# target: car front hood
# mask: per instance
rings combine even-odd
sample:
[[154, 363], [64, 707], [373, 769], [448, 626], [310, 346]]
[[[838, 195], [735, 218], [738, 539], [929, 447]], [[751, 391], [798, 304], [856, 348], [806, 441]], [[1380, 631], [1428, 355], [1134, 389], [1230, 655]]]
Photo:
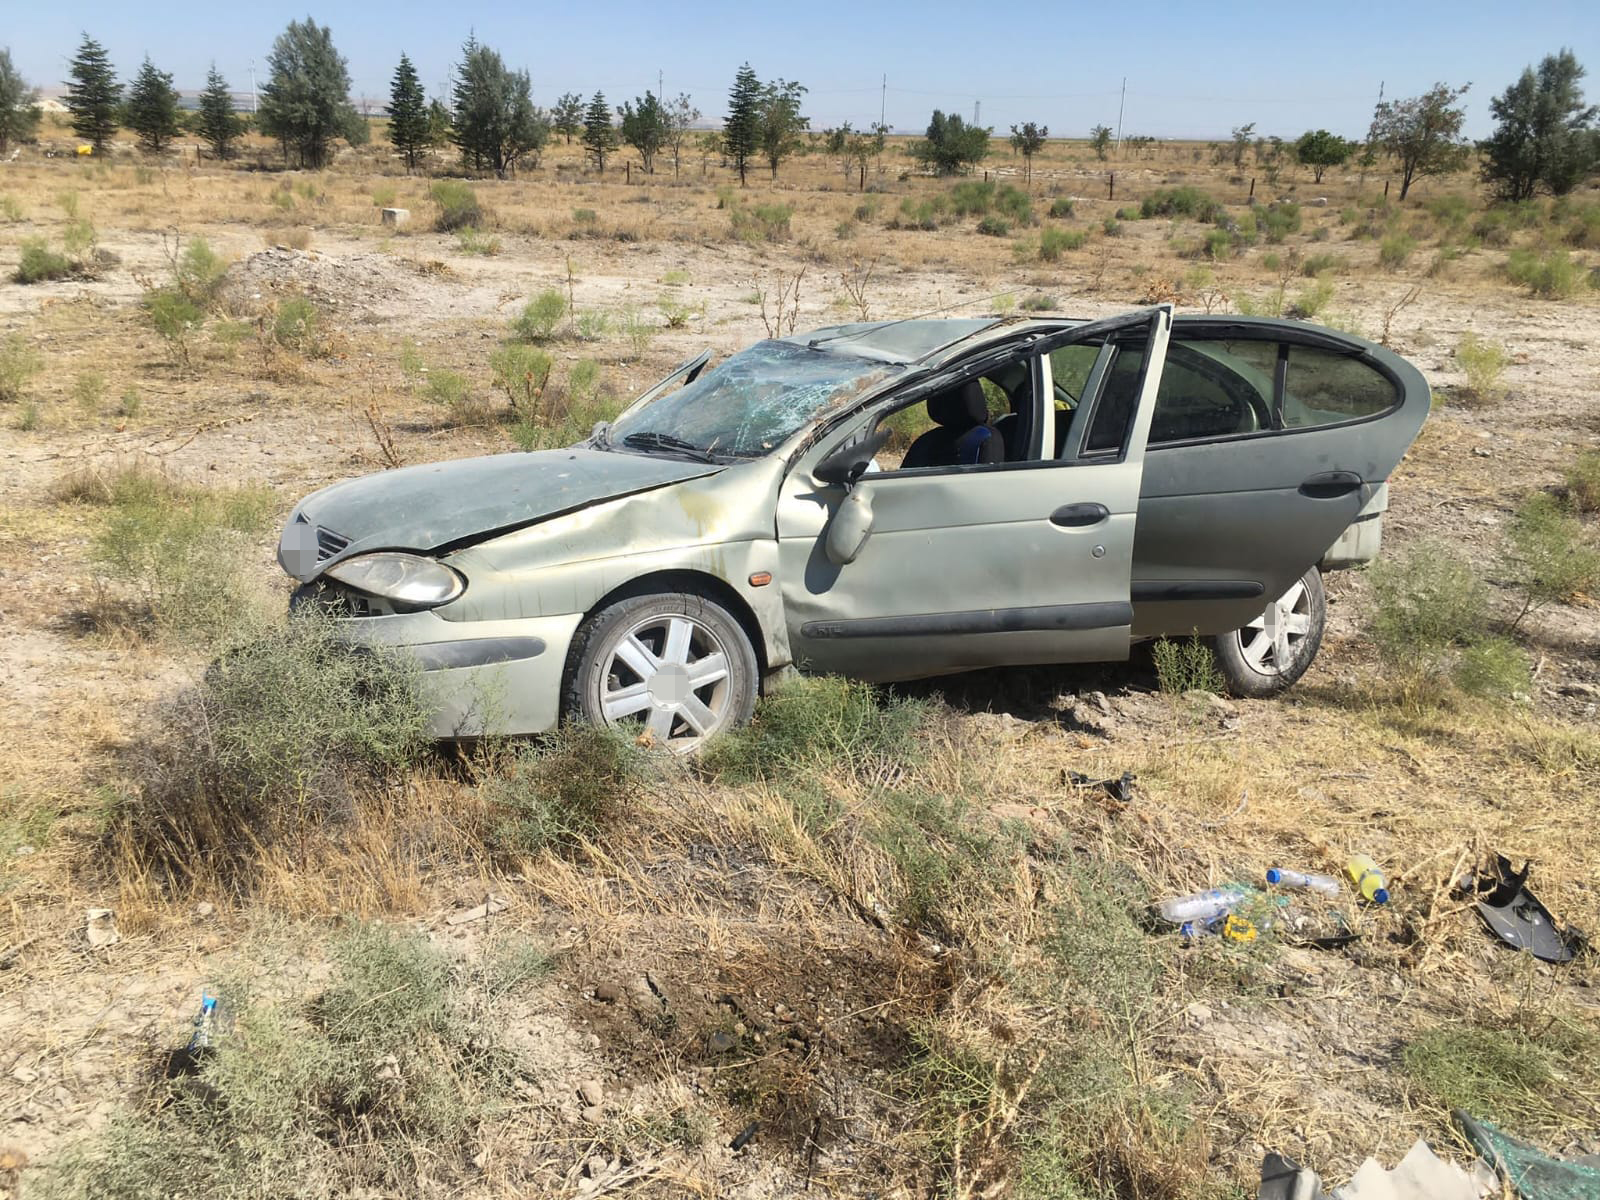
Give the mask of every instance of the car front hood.
[[308, 582], [332, 564], [353, 555], [382, 549], [439, 552], [511, 531], [598, 503], [719, 472], [723, 466], [656, 456], [573, 448], [529, 453], [509, 453], [421, 465], [374, 474], [329, 486], [307, 497], [294, 509], [279, 545], [279, 562], [289, 574]]

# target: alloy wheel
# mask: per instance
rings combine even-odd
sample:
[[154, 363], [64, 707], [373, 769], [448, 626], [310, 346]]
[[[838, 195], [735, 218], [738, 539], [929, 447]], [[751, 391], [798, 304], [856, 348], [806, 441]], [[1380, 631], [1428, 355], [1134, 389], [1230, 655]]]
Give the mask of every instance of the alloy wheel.
[[1296, 663], [1306, 638], [1312, 631], [1311, 595], [1304, 582], [1298, 579], [1282, 596], [1267, 606], [1264, 613], [1238, 631], [1241, 651], [1246, 662], [1255, 670], [1265, 675], [1282, 674]]
[[710, 627], [685, 614], [652, 614], [631, 627], [615, 643], [598, 677], [598, 706], [606, 722], [615, 726], [639, 725], [657, 745], [685, 752], [694, 749], [700, 740], [720, 730], [729, 719], [731, 695], [729, 662], [726, 648]]

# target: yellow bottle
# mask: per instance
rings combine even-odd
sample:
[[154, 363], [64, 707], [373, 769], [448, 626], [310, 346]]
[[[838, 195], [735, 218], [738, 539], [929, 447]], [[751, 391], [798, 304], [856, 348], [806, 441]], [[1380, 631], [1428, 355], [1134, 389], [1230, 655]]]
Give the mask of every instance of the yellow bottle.
[[1363, 854], [1357, 854], [1350, 857], [1346, 865], [1346, 871], [1358, 892], [1370, 902], [1377, 904], [1388, 903], [1389, 894], [1383, 872], [1371, 857]]

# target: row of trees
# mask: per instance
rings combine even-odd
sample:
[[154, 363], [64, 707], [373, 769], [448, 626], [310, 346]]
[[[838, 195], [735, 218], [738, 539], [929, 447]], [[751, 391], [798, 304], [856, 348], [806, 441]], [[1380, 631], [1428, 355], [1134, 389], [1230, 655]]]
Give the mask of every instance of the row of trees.
[[[1490, 105], [1496, 130], [1475, 146], [1463, 137], [1465, 85], [1437, 84], [1421, 96], [1378, 103], [1365, 143], [1319, 129], [1308, 131], [1286, 148], [1320, 183], [1326, 170], [1358, 155], [1364, 168], [1384, 153], [1397, 163], [1402, 200], [1418, 178], [1464, 168], [1474, 148], [1482, 155], [1482, 175], [1498, 197], [1515, 201], [1543, 192], [1563, 195], [1600, 169], [1600, 109], [1584, 104], [1581, 81], [1586, 71], [1566, 48], [1531, 67]], [[427, 99], [413, 62], [403, 54], [391, 84], [389, 138], [412, 169], [431, 148], [453, 142], [467, 166], [504, 175], [538, 159], [552, 135], [580, 141], [599, 170], [622, 144], [635, 149], [647, 174], [664, 152], [678, 165], [684, 140], [701, 115], [685, 94], [669, 102], [649, 92], [613, 110], [600, 91], [586, 101], [574, 92], [561, 96], [549, 112], [533, 104], [528, 72], [508, 68], [498, 52], [469, 36], [455, 70], [450, 105]], [[336, 138], [359, 146], [368, 138], [368, 125], [349, 102], [349, 66], [333, 45], [331, 30], [310, 19], [291, 22], [274, 42], [259, 103], [259, 129], [279, 141], [286, 160], [311, 169], [325, 166]], [[66, 101], [74, 131], [102, 154], [119, 126], [133, 130], [144, 149], [161, 153], [186, 126], [172, 78], [147, 57], [127, 87], [119, 82], [104, 47], [86, 34], [69, 66]], [[775, 179], [782, 161], [803, 146], [810, 121], [800, 111], [806, 88], [790, 79], [762, 82], [746, 62], [735, 76], [717, 148], [746, 184], [750, 166], [764, 162]], [[917, 160], [942, 175], [971, 170], [989, 154], [991, 130], [935, 109], [925, 135], [908, 148]], [[225, 159], [244, 129], [226, 80], [213, 65], [189, 127]], [[36, 93], [15, 70], [8, 51], [0, 49], [0, 151], [36, 135], [40, 117]], [[888, 128], [880, 124], [861, 132], [846, 124], [824, 132], [821, 145], [864, 184], [867, 160], [882, 153]], [[1025, 173], [1049, 136], [1048, 126], [1029, 121], [1011, 126], [1010, 145], [1023, 157]], [[1254, 133], [1254, 123], [1233, 129], [1231, 143], [1218, 148], [1218, 159], [1242, 167]], [[1104, 125], [1092, 129], [1089, 143], [1103, 160], [1113, 137]], [[1274, 162], [1285, 145], [1273, 137], [1270, 156]], [[1262, 162], [1266, 139], [1257, 138], [1254, 155]]]

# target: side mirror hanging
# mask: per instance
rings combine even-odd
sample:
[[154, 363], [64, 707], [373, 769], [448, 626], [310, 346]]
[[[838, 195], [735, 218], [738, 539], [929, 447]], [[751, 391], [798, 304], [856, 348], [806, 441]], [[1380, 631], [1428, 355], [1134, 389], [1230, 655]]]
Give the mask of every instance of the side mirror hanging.
[[822, 483], [849, 488], [865, 473], [872, 459], [891, 437], [891, 430], [881, 429], [868, 437], [839, 448], [822, 459], [812, 470], [813, 477]]

